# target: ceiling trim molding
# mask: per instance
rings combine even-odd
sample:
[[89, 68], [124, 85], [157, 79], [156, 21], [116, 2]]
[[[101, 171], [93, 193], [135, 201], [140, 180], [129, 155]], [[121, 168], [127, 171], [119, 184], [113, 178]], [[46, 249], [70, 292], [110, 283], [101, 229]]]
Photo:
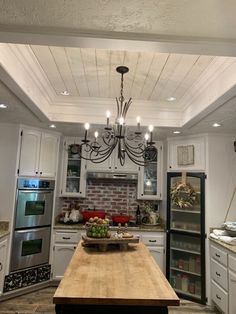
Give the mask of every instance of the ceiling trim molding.
[[0, 24], [0, 41], [6, 43], [29, 44], [55, 46], [65, 46], [87, 48], [110, 49], [119, 50], [142, 51], [153, 51], [163, 53], [195, 54], [204, 55], [231, 56], [236, 57], [236, 44], [234, 40], [226, 40], [219, 38], [211, 38], [176, 36], [123, 32], [107, 31], [85, 30], [78, 30], [56, 27], [48, 27], [31, 25], [31, 26], [8, 25]]

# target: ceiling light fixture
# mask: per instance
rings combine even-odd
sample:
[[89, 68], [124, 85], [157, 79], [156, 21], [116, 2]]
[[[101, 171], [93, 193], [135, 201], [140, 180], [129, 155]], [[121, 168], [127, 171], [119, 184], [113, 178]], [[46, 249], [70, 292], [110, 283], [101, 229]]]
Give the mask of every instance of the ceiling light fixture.
[[176, 99], [177, 98], [170, 96], [172, 97], [168, 97], [167, 100], [167, 101], [172, 102], [170, 101], [175, 101]]
[[60, 94], [64, 96], [69, 96], [71, 94], [69, 92], [65, 90], [66, 91], [61, 92]]
[[48, 127], [52, 128], [56, 128], [56, 125], [52, 124]]
[[212, 127], [220, 127], [222, 125], [216, 122], [212, 124]]
[[177, 130], [173, 131], [174, 134], [180, 134], [181, 132]]
[[8, 106], [4, 104], [0, 104], [0, 109], [6, 109], [7, 107]]
[[116, 98], [117, 109], [117, 113], [114, 124], [110, 123], [111, 112], [107, 111], [106, 116], [106, 125], [100, 137], [97, 130], [94, 134], [94, 138], [91, 142], [88, 138], [88, 134], [90, 127], [89, 123], [85, 123], [85, 130], [84, 139], [82, 140], [80, 154], [81, 158], [88, 160], [94, 163], [99, 163], [103, 162], [109, 158], [117, 146], [117, 157], [121, 165], [123, 166], [125, 162], [126, 156], [133, 162], [138, 165], [143, 166], [152, 161], [156, 160], [157, 156], [157, 150], [153, 141], [153, 126], [149, 125], [149, 133], [146, 133], [143, 138], [140, 126], [141, 118], [138, 116], [136, 120], [137, 124], [136, 129], [132, 132], [127, 128], [125, 121], [127, 113], [132, 101], [131, 97], [127, 102], [123, 95], [123, 90], [124, 74], [130, 70], [125, 66], [119, 66], [115, 70], [121, 74], [121, 81], [120, 94], [119, 98]]

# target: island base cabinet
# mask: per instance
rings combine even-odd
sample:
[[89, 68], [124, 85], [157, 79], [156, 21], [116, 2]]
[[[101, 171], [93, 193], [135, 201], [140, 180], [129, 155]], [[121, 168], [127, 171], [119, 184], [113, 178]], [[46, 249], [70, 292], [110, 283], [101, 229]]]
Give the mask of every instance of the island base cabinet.
[[76, 248], [76, 245], [74, 244], [56, 244], [54, 247], [54, 256], [53, 261], [54, 259], [53, 266], [53, 279], [56, 280], [61, 280], [63, 277], [66, 269], [73, 255]]
[[236, 273], [233, 273], [230, 269], [229, 272], [229, 314], [231, 314], [236, 313]]
[[72, 304], [56, 304], [55, 309], [56, 314], [75, 314], [79, 313], [88, 314], [94, 313], [99, 314], [121, 314], [119, 313], [128, 314], [168, 314], [168, 307], [166, 306], [140, 306], [108, 305], [86, 305], [80, 304], [76, 305]]

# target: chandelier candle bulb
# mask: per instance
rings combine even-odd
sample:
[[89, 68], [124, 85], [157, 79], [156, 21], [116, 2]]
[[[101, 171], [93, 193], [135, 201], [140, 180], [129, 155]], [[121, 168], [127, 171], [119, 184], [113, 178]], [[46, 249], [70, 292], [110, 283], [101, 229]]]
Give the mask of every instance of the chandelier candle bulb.
[[152, 138], [153, 126], [151, 125], [149, 127], [150, 137], [150, 141], [152, 144]]
[[98, 131], [95, 131], [94, 135], [95, 137], [95, 142], [97, 142], [98, 135]]
[[87, 141], [87, 137], [89, 128], [90, 127], [89, 123], [85, 123], [85, 141]]
[[107, 122], [107, 128], [109, 125], [110, 111], [108, 111], [106, 112]]
[[137, 127], [139, 133], [140, 131], [140, 123], [141, 119], [140, 116], [137, 116], [136, 120], [137, 122]]

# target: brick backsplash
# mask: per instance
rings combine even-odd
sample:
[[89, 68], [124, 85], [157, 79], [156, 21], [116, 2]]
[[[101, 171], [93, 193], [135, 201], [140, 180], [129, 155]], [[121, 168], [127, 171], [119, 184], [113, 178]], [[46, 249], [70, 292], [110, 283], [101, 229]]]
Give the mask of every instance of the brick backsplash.
[[137, 200], [137, 183], [130, 181], [123, 181], [93, 180], [89, 180], [87, 184], [86, 197], [85, 199], [77, 198], [65, 198], [61, 199], [61, 209], [66, 210], [70, 209], [74, 205], [78, 205], [81, 210], [93, 209], [98, 210], [105, 210], [108, 214], [121, 213], [130, 215], [135, 221], [135, 214], [137, 209], [137, 205], [140, 205], [140, 209], [142, 212], [142, 207], [147, 203], [151, 203], [155, 204], [158, 202], [152, 201], [143, 201]]

